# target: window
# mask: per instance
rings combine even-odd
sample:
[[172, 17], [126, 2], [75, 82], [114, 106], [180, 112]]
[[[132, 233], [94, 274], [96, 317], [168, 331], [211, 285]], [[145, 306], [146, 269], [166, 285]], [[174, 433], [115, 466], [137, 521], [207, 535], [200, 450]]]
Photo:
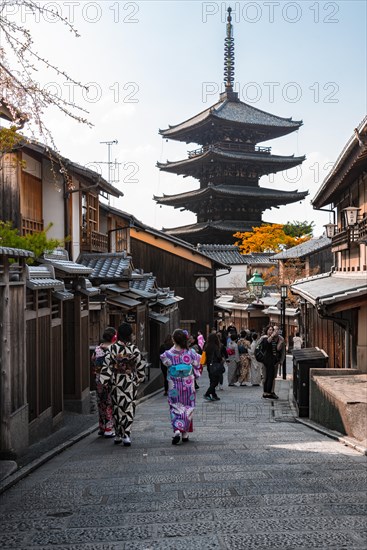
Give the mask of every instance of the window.
[[205, 277], [200, 277], [196, 279], [195, 285], [196, 289], [200, 292], [204, 292], [208, 290], [209, 288], [209, 282], [207, 278]]

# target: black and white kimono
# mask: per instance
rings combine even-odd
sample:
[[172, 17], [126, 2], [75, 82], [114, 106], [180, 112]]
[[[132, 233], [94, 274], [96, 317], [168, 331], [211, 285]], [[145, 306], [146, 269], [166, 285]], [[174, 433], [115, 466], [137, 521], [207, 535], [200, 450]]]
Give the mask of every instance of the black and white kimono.
[[109, 359], [102, 368], [100, 374], [100, 379], [102, 383], [108, 383], [111, 389], [110, 390], [115, 428], [115, 433], [117, 437], [130, 436], [131, 428], [135, 413], [137, 389], [140, 383], [144, 381], [145, 377], [145, 363], [142, 359], [141, 353], [137, 346], [129, 342], [118, 341], [111, 346]]

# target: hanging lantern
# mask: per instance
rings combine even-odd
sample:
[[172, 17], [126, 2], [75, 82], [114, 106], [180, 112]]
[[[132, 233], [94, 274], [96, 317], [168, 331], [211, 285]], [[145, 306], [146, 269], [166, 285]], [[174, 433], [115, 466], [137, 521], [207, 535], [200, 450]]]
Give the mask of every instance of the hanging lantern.
[[250, 292], [254, 295], [255, 295], [257, 299], [261, 298], [263, 290], [263, 287], [265, 283], [260, 274], [259, 274], [255, 271], [253, 276], [247, 282], [248, 287], [250, 288]]
[[351, 207], [344, 208], [342, 211], [344, 212], [345, 216], [346, 225], [349, 227], [356, 225], [358, 212], [360, 208], [349, 206]]

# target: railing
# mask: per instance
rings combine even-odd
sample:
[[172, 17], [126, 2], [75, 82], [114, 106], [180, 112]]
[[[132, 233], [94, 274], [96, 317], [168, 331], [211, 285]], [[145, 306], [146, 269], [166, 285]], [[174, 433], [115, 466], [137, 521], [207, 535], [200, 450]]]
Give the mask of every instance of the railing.
[[43, 231], [44, 225], [43, 220], [40, 221], [28, 219], [22, 217], [21, 222], [21, 231], [23, 236], [29, 234], [38, 233], [42, 231]]
[[271, 154], [271, 147], [255, 146], [251, 144], [240, 143], [224, 142], [218, 142], [213, 144], [207, 145], [195, 150], [188, 151], [188, 157], [191, 158], [201, 155], [208, 151], [212, 150], [216, 148], [223, 150], [243, 152], [247, 152], [265, 154]]
[[108, 252], [108, 235], [100, 233], [92, 230], [93, 231], [82, 230], [82, 251], [87, 252]]
[[358, 242], [361, 243], [367, 243], [367, 217], [364, 217], [358, 224]]

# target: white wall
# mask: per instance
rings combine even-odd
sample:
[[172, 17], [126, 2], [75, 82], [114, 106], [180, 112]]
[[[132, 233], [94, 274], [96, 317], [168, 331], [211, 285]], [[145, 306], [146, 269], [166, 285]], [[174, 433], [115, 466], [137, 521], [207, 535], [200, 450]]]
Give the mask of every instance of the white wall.
[[[74, 193], [70, 196], [72, 196], [72, 248], [71, 252], [72, 256], [70, 259], [76, 261], [80, 253], [80, 236], [80, 227], [81, 223], [80, 216], [80, 193]], [[78, 181], [73, 178], [73, 184], [77, 190], [80, 186]]]
[[[238, 265], [236, 266], [232, 266], [231, 272], [228, 274], [227, 270], [218, 270], [216, 280], [217, 290], [234, 288], [233, 289], [246, 289], [247, 271], [247, 265]], [[225, 274], [222, 276], [220, 275]]]
[[47, 233], [48, 238], [64, 239], [64, 193], [62, 176], [57, 172], [53, 173], [51, 169], [51, 164], [49, 160], [43, 159], [42, 169], [43, 181], [42, 189], [43, 195], [43, 211], [44, 227], [46, 228], [49, 223], [54, 224]]

